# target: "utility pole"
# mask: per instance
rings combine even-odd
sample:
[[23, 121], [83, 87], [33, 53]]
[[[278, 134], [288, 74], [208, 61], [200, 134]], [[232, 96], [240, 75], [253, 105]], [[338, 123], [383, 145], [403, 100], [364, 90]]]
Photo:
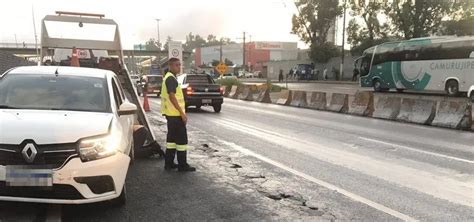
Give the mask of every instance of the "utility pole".
[[223, 62], [223, 49], [222, 51], [223, 43], [221, 39], [220, 43], [220, 47], [219, 51], [220, 55], [220, 62]]
[[243, 32], [243, 67], [245, 72], [246, 70], [246, 61], [245, 56], [246, 58], [246, 53], [245, 40], [246, 34], [247, 33]]
[[159, 23], [161, 19], [155, 19], [157, 22], [157, 38], [158, 46], [160, 49], [161, 51], [161, 47], [160, 44], [161, 46], [160, 36], [160, 32]]
[[[251, 64], [252, 59], [252, 35], [249, 35], [249, 53], [248, 60]], [[247, 71], [252, 72], [252, 68], [251, 65], [247, 68], [250, 69]]]
[[42, 62], [40, 58], [38, 44], [38, 39], [36, 29], [35, 20], [34, 9], [32, 5], [32, 14], [33, 24], [35, 40], [35, 45], [37, 57], [37, 62], [38, 66], [41, 65], [41, 61]]
[[[162, 75], [163, 74], [164, 74], [160, 63], [161, 61], [161, 57], [160, 55], [161, 51], [161, 47], [160, 34], [159, 23], [161, 19], [155, 19], [157, 22], [157, 40], [158, 52], [157, 61], [158, 67]], [[151, 66], [151, 62], [150, 60], [150, 64]]]
[[342, 44], [342, 48], [341, 65], [340, 69], [341, 77], [341, 82], [344, 78], [344, 65], [345, 51], [344, 46], [345, 48], [345, 42], [346, 22], [346, 0], [344, 0], [343, 19], [343, 27]]

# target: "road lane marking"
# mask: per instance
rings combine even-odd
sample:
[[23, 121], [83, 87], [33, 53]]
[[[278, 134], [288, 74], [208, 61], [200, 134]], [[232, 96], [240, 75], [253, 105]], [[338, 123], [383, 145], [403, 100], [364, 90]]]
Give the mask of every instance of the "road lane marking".
[[[399, 164], [393, 163], [393, 161], [401, 161], [396, 159], [385, 159], [385, 161], [368, 156], [350, 152], [301, 140], [297, 140], [293, 137], [258, 128], [228, 119], [222, 119], [218, 120], [212, 119], [213, 122], [224, 127], [242, 132], [265, 140], [271, 143], [282, 145], [290, 149], [297, 150], [310, 154], [314, 157], [322, 161], [327, 162], [362, 173], [367, 175], [376, 177], [401, 186], [406, 187], [431, 196], [465, 206], [474, 207], [474, 202], [470, 194], [474, 194], [474, 180], [471, 174], [461, 181], [450, 177], [456, 173], [443, 168], [435, 168], [430, 165], [429, 169], [439, 173], [435, 174], [424, 170], [417, 169]], [[342, 144], [334, 144], [337, 146]]]
[[[266, 110], [259, 108], [254, 108], [247, 106], [236, 105], [239, 103], [249, 103], [241, 100], [236, 100], [234, 104], [228, 102], [226, 106], [230, 106], [238, 109], [245, 110], [253, 111], [269, 115], [273, 115], [288, 118], [292, 117], [288, 112], [282, 113], [275, 111]], [[306, 123], [310, 123], [314, 122], [314, 126], [321, 128], [337, 131], [338, 129], [331, 127], [327, 126], [335, 123], [334, 122], [326, 120], [322, 118], [311, 118], [302, 116], [298, 116], [298, 120], [302, 120]], [[342, 128], [351, 128], [357, 131], [366, 131], [371, 134], [375, 134], [379, 131], [368, 128], [362, 127], [345, 122], [337, 122], [338, 126]], [[338, 113], [326, 112], [322, 111], [312, 110], [316, 113], [327, 115], [338, 115], [338, 118], [343, 118], [347, 119], [356, 118], [364, 118], [364, 117], [353, 116], [349, 115], [345, 115]], [[455, 144], [456, 148], [455, 150], [470, 151], [472, 150], [472, 145]], [[278, 105], [270, 104], [257, 104], [259, 105], [272, 106], [276, 108], [292, 108], [296, 110], [306, 110], [294, 107], [286, 107]], [[446, 142], [442, 141], [438, 141], [438, 145], [442, 146], [449, 147], [453, 146], [453, 143]], [[423, 129], [421, 125], [409, 125], [409, 127], [415, 127], [421, 129]], [[391, 122], [385, 121], [386, 123], [397, 124], [404, 124], [397, 122]], [[365, 118], [367, 121], [374, 121], [378, 119], [369, 119]], [[350, 133], [354, 135], [358, 135], [348, 131], [345, 133]], [[457, 133], [465, 133], [460, 131]], [[285, 110], [278, 110], [283, 112]], [[443, 129], [437, 129], [440, 130], [445, 130]], [[472, 133], [468, 133], [469, 135]]]
[[425, 154], [439, 157], [453, 160], [468, 163], [473, 164], [474, 162], [473, 160], [471, 160], [460, 158], [442, 154], [432, 152], [419, 149], [413, 148], [406, 146], [388, 142], [383, 141], [375, 139], [368, 138], [364, 137], [360, 137], [358, 138], [366, 141], [378, 143], [394, 147], [408, 150]]
[[414, 218], [402, 213], [370, 200], [346, 190], [330, 183], [323, 181], [309, 175], [296, 170], [281, 163], [273, 160], [240, 146], [236, 144], [232, 143], [219, 139], [223, 143], [244, 154], [251, 156], [289, 172], [293, 174], [309, 181], [315, 183], [328, 189], [333, 190], [356, 201], [360, 202], [369, 206], [375, 209], [383, 212], [405, 221], [419, 221]]

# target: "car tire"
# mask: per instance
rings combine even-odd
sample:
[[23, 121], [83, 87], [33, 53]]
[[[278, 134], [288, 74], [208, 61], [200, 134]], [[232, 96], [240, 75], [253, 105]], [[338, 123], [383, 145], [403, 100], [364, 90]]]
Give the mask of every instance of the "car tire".
[[398, 93], [403, 93], [404, 91], [404, 89], [397, 89], [399, 88], [396, 89]]
[[215, 113], [220, 113], [222, 106], [223, 105], [214, 105], [213, 108]]
[[448, 80], [446, 83], [445, 90], [448, 96], [457, 96], [459, 93], [459, 83], [455, 80]]
[[116, 198], [111, 200], [111, 205], [116, 207], [120, 207], [125, 205], [126, 204], [127, 196], [126, 186], [124, 183], [121, 194]]
[[471, 91], [470, 98], [471, 102], [474, 103], [474, 90], [472, 93]]
[[198, 109], [201, 109], [201, 105], [195, 107]]
[[381, 83], [379, 79], [375, 79], [374, 81], [373, 79], [373, 88], [375, 92], [382, 92], [383, 90], [381, 86]]
[[133, 137], [132, 136], [131, 146], [129, 155], [130, 159], [130, 165], [134, 164], [135, 160], [135, 156], [134, 143]]

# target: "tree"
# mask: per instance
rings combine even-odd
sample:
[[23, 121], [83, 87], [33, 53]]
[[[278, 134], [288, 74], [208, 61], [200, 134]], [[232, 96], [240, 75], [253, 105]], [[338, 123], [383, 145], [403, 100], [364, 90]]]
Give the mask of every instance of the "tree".
[[213, 67], [217, 66], [220, 62], [221, 61], [217, 60], [214, 59], [211, 63]]
[[193, 49], [210, 46], [217, 46], [221, 44], [226, 45], [236, 43], [230, 39], [226, 37], [222, 37], [218, 40], [217, 36], [213, 35], [208, 35], [206, 39], [205, 39], [199, 35], [193, 35], [193, 33], [189, 33], [186, 37], [186, 41], [183, 47], [185, 51], [192, 51]]
[[387, 5], [386, 10], [391, 22], [393, 26], [393, 34], [400, 35], [406, 39], [428, 36], [437, 32], [440, 28], [442, 23], [442, 19], [446, 17], [455, 10], [457, 5], [455, 1], [445, 0], [441, 1], [423, 0], [418, 0], [414, 1], [410, 0], [393, 0], [393, 2]]
[[194, 35], [191, 33], [189, 33], [186, 37], [186, 41], [183, 47], [185, 51], [191, 51], [196, 48], [204, 47], [206, 44], [206, 40], [199, 35]]
[[234, 64], [232, 61], [227, 58], [225, 58], [224, 63], [228, 66], [233, 66]]
[[312, 60], [321, 63], [327, 63], [331, 58], [336, 57], [340, 55], [340, 49], [339, 49], [331, 43], [327, 42], [326, 42], [321, 45], [315, 44], [311, 44], [309, 55]]
[[455, 35], [459, 36], [474, 35], [474, 1], [465, 0], [463, 1], [459, 1], [455, 7], [456, 11], [451, 14], [451, 20], [443, 22], [442, 28], [440, 32], [441, 35]]
[[327, 40], [328, 32], [337, 17], [342, 14], [342, 8], [337, 1], [331, 0], [295, 0], [295, 4], [299, 12], [299, 15], [293, 15], [292, 20], [293, 27], [292, 28], [292, 33], [297, 34], [301, 40], [310, 45], [310, 58], [316, 62], [325, 63], [331, 58], [337, 55], [336, 48], [332, 43], [328, 43]]
[[353, 16], [360, 16], [365, 23], [365, 27], [361, 27], [362, 31], [364, 31], [369, 39], [372, 40], [377, 39], [375, 38], [386, 36], [385, 32], [383, 32], [383, 27], [380, 23], [378, 17], [383, 11], [386, 5], [386, 1], [374, 0], [351, 0], [350, 3], [352, 11], [351, 14]]
[[161, 47], [160, 43], [153, 38], [150, 38], [145, 44], [145, 49], [148, 50], [154, 50], [152, 51], [160, 50], [160, 45]]
[[220, 41], [223, 45], [234, 44], [235, 42], [230, 39], [231, 38], [226, 37], [222, 37], [221, 36]]
[[453, 20], [447, 21], [443, 24], [444, 29], [441, 32], [442, 35], [450, 35], [465, 36], [474, 35], [474, 16], [471, 17], [466, 19], [462, 19], [457, 21]]
[[174, 40], [172, 38], [171, 36], [168, 36], [165, 44], [164, 47], [165, 50], [168, 50], [169, 46], [169, 43]]
[[[351, 14], [354, 17], [349, 23], [347, 28], [348, 40], [351, 46], [351, 54], [356, 55], [360, 55], [366, 49], [372, 46], [388, 41], [388, 32], [389, 26], [387, 23], [381, 24], [378, 16], [383, 15], [387, 5], [386, 1], [380, 0], [350, 0]], [[363, 21], [361, 24], [356, 20], [359, 18]]]
[[210, 34], [210, 36], [209, 34], [207, 38], [207, 42], [206, 46], [216, 46], [221, 44], [219, 40], [218, 41], [217, 36]]
[[349, 21], [349, 23], [347, 29], [348, 38], [348, 42], [351, 46], [352, 48], [360, 45], [364, 42], [369, 38], [368, 30], [362, 28], [355, 18], [354, 18]]

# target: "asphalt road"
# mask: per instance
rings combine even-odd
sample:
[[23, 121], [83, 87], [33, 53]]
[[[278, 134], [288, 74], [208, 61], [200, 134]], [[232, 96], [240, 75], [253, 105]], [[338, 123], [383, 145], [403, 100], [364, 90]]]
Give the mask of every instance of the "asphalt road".
[[[53, 205], [0, 202], [0, 221], [207, 221], [239, 221], [282, 220], [331, 221], [335, 220], [384, 221], [412, 220], [431, 221], [474, 221], [474, 151], [472, 147], [474, 133], [401, 123], [291, 107], [226, 99], [221, 113], [217, 114], [206, 106], [201, 110], [193, 109], [189, 110], [190, 163], [198, 168], [198, 172], [187, 174], [163, 171], [163, 160], [159, 158], [139, 159], [130, 167], [127, 179], [128, 202], [124, 207], [114, 207], [106, 203], [82, 205]], [[150, 98], [152, 110], [148, 115], [160, 144], [164, 144], [165, 123], [159, 112], [159, 98]]]
[[[221, 113], [215, 115], [210, 108], [189, 111], [189, 126], [203, 131], [218, 138], [228, 146], [309, 182], [314, 189], [322, 187], [334, 190], [346, 197], [372, 209], [402, 220], [443, 221], [474, 221], [474, 152], [472, 144], [474, 140], [474, 133], [409, 124], [298, 108], [226, 99]], [[359, 219], [368, 220], [369, 216], [359, 212]], [[152, 104], [158, 105], [158, 99], [152, 99]]]

